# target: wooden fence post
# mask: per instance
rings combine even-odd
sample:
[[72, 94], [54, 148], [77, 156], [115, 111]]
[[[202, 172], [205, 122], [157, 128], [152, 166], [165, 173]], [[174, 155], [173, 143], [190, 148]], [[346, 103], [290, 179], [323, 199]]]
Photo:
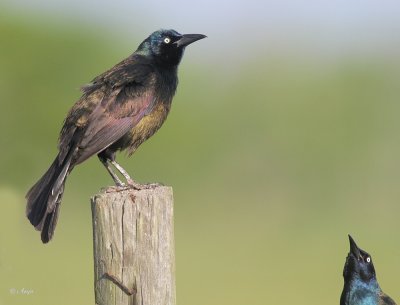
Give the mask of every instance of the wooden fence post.
[[173, 195], [171, 187], [160, 186], [152, 189], [138, 190], [129, 189], [120, 191], [102, 192], [96, 195], [91, 199], [93, 228], [95, 277], [94, 281], [95, 291], [95, 301], [97, 305], [176, 305], [175, 284], [175, 269], [173, 207]]

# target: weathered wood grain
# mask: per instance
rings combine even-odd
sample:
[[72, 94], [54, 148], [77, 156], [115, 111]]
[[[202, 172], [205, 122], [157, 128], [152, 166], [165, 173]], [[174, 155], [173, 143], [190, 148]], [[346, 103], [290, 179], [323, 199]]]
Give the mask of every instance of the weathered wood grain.
[[93, 224], [95, 279], [95, 301], [99, 305], [176, 305], [175, 290], [175, 269], [173, 207], [173, 197], [172, 188], [162, 186], [156, 188], [138, 191], [131, 189], [121, 191], [103, 192], [96, 195], [91, 199]]

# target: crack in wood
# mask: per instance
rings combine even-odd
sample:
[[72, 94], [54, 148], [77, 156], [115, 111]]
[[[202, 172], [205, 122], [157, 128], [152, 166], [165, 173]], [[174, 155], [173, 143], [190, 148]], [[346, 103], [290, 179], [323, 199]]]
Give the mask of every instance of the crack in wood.
[[138, 293], [137, 292], [136, 288], [134, 288], [130, 289], [123, 284], [120, 280], [113, 275], [107, 272], [106, 272], [100, 277], [100, 281], [102, 279], [107, 279], [114, 283], [116, 285], [123, 291], [128, 295], [131, 296], [134, 294]]

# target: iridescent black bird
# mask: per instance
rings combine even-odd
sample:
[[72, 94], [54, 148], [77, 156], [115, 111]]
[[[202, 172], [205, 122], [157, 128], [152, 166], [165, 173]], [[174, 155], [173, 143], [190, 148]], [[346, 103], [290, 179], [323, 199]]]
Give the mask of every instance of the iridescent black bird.
[[112, 170], [111, 164], [125, 177], [127, 185], [139, 189], [148, 186], [136, 183], [120, 165], [115, 161], [115, 153], [120, 150], [127, 150], [130, 155], [160, 128], [168, 115], [178, 82], [177, 69], [183, 55], [186, 46], [207, 36], [199, 34], [187, 34], [183, 35], [173, 30], [160, 30], [153, 33], [141, 43], [135, 52], [109, 70], [98, 76], [89, 84], [82, 88], [83, 94], [68, 113], [61, 131], [59, 139], [59, 153], [50, 167], [40, 180], [26, 194], [27, 202], [26, 214], [31, 223], [36, 229], [41, 231], [41, 238], [43, 243], [47, 243], [52, 238], [56, 225], [65, 183], [67, 177], [74, 167], [96, 154], [109, 172], [117, 186], [126, 186]]
[[371, 257], [368, 253], [358, 247], [352, 237], [349, 234], [350, 247], [350, 251], [347, 257], [343, 272], [344, 280], [344, 287], [341, 296], [340, 305], [396, 305], [396, 303], [387, 295], [382, 291], [377, 281], [375, 271]]

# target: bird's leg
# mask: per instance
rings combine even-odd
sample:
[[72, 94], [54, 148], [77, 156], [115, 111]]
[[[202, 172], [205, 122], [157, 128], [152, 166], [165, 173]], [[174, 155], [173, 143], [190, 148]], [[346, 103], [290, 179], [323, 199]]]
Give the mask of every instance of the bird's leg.
[[154, 188], [158, 186], [159, 186], [163, 185], [158, 183], [145, 184], [141, 184], [133, 180], [124, 168], [118, 163], [114, 160], [111, 160], [110, 162], [125, 178], [127, 182], [127, 184], [135, 189], [139, 190], [144, 189], [149, 189]]
[[110, 162], [125, 178], [127, 182], [127, 184], [131, 186], [136, 189], [141, 189], [143, 188], [142, 185], [133, 180], [125, 169], [118, 163], [114, 160], [111, 160]]
[[[118, 189], [124, 188], [131, 187], [138, 190], [144, 189], [148, 189], [160, 186], [160, 184], [142, 184], [138, 183], [132, 179], [128, 173], [120, 164], [115, 161], [115, 151], [108, 148], [98, 154], [100, 160], [106, 168], [109, 173], [113, 179]], [[115, 167], [126, 180], [126, 184], [122, 182], [116, 173], [111, 169], [111, 164]], [[111, 190], [115, 188], [109, 188]]]
[[120, 187], [124, 187], [125, 185], [120, 179], [113, 171], [110, 166], [109, 162], [113, 162], [111, 161], [103, 158], [99, 156], [99, 158], [102, 163], [105, 167], [111, 176], [114, 181], [116, 185], [116, 186]]
[[125, 169], [118, 163], [114, 160], [110, 160], [110, 163], [124, 176], [128, 183], [133, 181], [133, 180]]
[[108, 161], [102, 161], [103, 165], [104, 165], [111, 176], [115, 183], [118, 187], [122, 187], [126, 185], [121, 181], [121, 180], [113, 171], [111, 168], [109, 163], [110, 161], [106, 160]]

